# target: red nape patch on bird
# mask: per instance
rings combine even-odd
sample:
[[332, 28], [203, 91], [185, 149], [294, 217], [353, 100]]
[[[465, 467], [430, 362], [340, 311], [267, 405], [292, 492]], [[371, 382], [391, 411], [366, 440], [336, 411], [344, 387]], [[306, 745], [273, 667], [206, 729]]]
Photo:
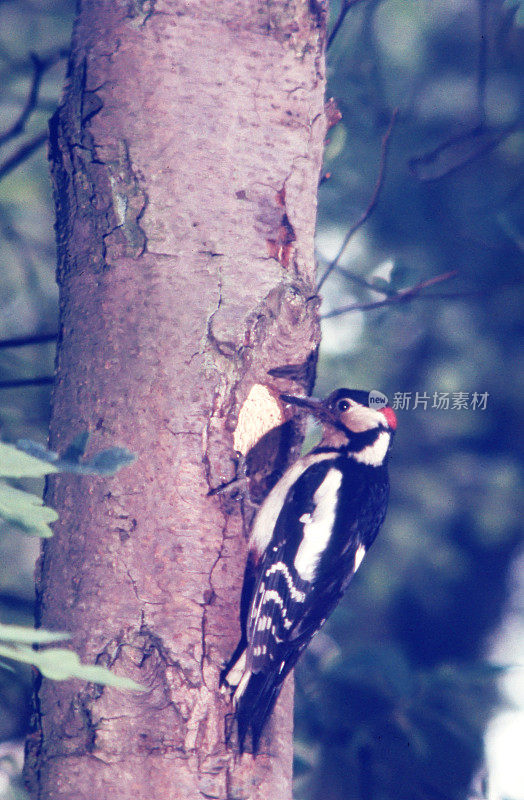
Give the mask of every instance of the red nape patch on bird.
[[385, 417], [387, 421], [388, 425], [392, 430], [396, 430], [397, 424], [397, 419], [395, 413], [391, 407], [386, 406], [379, 410]]

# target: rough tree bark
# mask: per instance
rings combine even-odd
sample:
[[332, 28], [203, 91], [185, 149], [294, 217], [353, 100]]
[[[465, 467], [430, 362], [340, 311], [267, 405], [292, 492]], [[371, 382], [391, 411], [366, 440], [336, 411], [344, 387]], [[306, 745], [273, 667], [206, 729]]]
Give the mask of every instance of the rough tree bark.
[[36, 700], [36, 730], [28, 745], [27, 772], [33, 798], [145, 798], [255, 798], [277, 800], [291, 798], [292, 685], [286, 686], [261, 756], [238, 756], [224, 744], [224, 728], [229, 705], [218, 692], [218, 671], [238, 640], [238, 602], [246, 548], [240, 503], [206, 493], [235, 475], [234, 437], [240, 410], [255, 383], [277, 390], [309, 388], [310, 370], [298, 371], [294, 381], [268, 376], [269, 368], [313, 362], [319, 338], [313, 248], [317, 187], [325, 130], [323, 105], [325, 12], [320, 4], [297, 0], [126, 0], [87, 0], [79, 4], [65, 99], [51, 123], [50, 153], [56, 200], [60, 298], [60, 329], [51, 431], [51, 448], [61, 450], [82, 430], [91, 429], [93, 450], [120, 443], [137, 453], [137, 462], [111, 479], [59, 477], [51, 481], [46, 500], [61, 513], [54, 537], [45, 545], [37, 576], [40, 623], [47, 628], [71, 631], [73, 646], [85, 662], [105, 664], [147, 686], [145, 694], [126, 693], [76, 682], [42, 682]]

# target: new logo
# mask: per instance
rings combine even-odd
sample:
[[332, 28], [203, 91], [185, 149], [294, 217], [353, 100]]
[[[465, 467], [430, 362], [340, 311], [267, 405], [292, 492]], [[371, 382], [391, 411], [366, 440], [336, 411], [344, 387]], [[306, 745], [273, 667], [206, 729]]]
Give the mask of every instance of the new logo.
[[377, 390], [370, 390], [368, 397], [368, 406], [371, 408], [380, 409], [388, 405], [388, 399], [386, 395], [381, 392]]

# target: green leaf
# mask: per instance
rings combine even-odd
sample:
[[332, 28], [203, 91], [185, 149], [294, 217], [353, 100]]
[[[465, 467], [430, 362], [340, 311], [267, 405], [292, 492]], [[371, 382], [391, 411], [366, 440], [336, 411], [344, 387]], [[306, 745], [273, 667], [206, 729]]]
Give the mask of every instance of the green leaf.
[[82, 464], [83, 470], [88, 470], [94, 474], [103, 475], [112, 475], [121, 468], [131, 463], [135, 460], [135, 456], [131, 452], [124, 448], [118, 447], [112, 447], [97, 454], [89, 461]]
[[0, 624], [0, 640], [19, 643], [37, 643], [41, 644], [64, 640], [70, 638], [70, 634], [63, 632], [54, 632], [43, 629], [36, 629], [25, 626]]
[[47, 450], [39, 444], [27, 439], [17, 441], [17, 447], [24, 452], [54, 465], [53, 471], [84, 475], [112, 475], [122, 468], [135, 460], [135, 455], [125, 448], [119, 447], [112, 447], [102, 451], [88, 460], [79, 461], [89, 440], [89, 432], [84, 432], [75, 438], [62, 457], [53, 451]]
[[84, 431], [75, 437], [67, 448], [63, 455], [61, 460], [66, 462], [79, 463], [81, 459], [84, 455], [88, 445], [90, 437], [89, 431]]
[[44, 506], [41, 498], [30, 493], [16, 489], [0, 482], [0, 516], [12, 525], [20, 529], [26, 534], [49, 538], [53, 533], [48, 524], [58, 520], [58, 514], [51, 508]]
[[[21, 451], [43, 462], [57, 464], [59, 457], [56, 452], [49, 450], [43, 446], [29, 439], [21, 439], [16, 442], [16, 448]], [[56, 465], [53, 472], [59, 471]]]
[[57, 472], [57, 467], [49, 463], [45, 463], [40, 459], [21, 451], [12, 445], [0, 442], [0, 477], [18, 478], [33, 477], [41, 477], [46, 474]]
[[106, 668], [98, 665], [85, 665], [81, 663], [78, 656], [74, 651], [63, 648], [50, 648], [45, 650], [37, 651], [22, 645], [5, 645], [0, 642], [0, 657], [5, 657], [23, 663], [31, 664], [39, 669], [43, 676], [55, 680], [64, 680], [75, 678], [120, 689], [127, 689], [135, 691], [146, 691], [147, 689], [129, 678], [116, 675]]

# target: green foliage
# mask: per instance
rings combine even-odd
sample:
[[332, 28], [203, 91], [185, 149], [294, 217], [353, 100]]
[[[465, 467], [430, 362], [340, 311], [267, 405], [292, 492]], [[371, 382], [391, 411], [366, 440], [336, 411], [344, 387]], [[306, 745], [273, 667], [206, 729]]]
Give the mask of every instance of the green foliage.
[[[58, 516], [54, 510], [43, 505], [43, 501], [40, 497], [23, 490], [17, 489], [7, 484], [0, 482], [0, 517], [12, 526], [29, 535], [48, 537], [52, 535], [52, 531], [48, 524], [57, 520]], [[58, 467], [21, 452], [11, 445], [0, 442], [0, 477], [15, 479], [41, 477], [48, 473], [57, 472]]]
[[0, 477], [5, 478], [24, 478], [41, 477], [46, 474], [58, 472], [58, 467], [49, 464], [47, 459], [43, 460], [24, 453], [15, 447], [6, 443], [0, 442]]
[[69, 633], [57, 632], [52, 632], [41, 629], [34, 630], [24, 626], [0, 624], [0, 640], [16, 644], [46, 644], [70, 638]]
[[[96, 665], [82, 665], [76, 653], [70, 650], [56, 647], [43, 650], [34, 650], [30, 645], [44, 645], [70, 638], [68, 633], [53, 632], [40, 629], [35, 630], [22, 626], [0, 624], [0, 657], [36, 666], [44, 676], [56, 680], [65, 680], [71, 678], [75, 678], [118, 688], [143, 691], [143, 687], [130, 679], [113, 674], [104, 667]], [[7, 666], [0, 661], [0, 665]]]
[[42, 499], [38, 496], [23, 490], [19, 490], [0, 482], [0, 517], [12, 526], [26, 534], [46, 538], [53, 535], [49, 523], [55, 522], [58, 518], [57, 513], [52, 509], [43, 505]]
[[[81, 460], [90, 439], [86, 432], [75, 438], [62, 457], [57, 454], [29, 440], [19, 440], [17, 448], [0, 442], [0, 477], [13, 478], [41, 477], [46, 474], [60, 472], [84, 475], [112, 475], [119, 469], [129, 464], [134, 460], [134, 456], [125, 448], [113, 447], [100, 452], [89, 459]], [[28, 492], [0, 482], [0, 517], [14, 527], [29, 535], [48, 537], [53, 534], [49, 524], [57, 520], [58, 516], [54, 510], [43, 505], [41, 498]]]
[[[11, 645], [3, 643], [0, 634], [0, 657], [8, 658], [18, 662], [30, 664], [38, 668], [43, 676], [58, 681], [74, 678], [125, 690], [146, 691], [143, 687], [131, 679], [111, 673], [107, 668], [96, 665], [82, 665], [78, 656], [74, 651], [63, 648], [52, 648], [36, 651], [29, 647], [17, 644]], [[36, 635], [40, 632], [35, 630]]]
[[[313, 762], [317, 768], [314, 778], [310, 773], [305, 795], [321, 798], [343, 797], [358, 800], [362, 797], [362, 787], [380, 787], [385, 796], [410, 797], [464, 797], [482, 743], [481, 732], [497, 699], [493, 680], [501, 671], [493, 666], [444, 664], [428, 669], [416, 669], [397, 645], [371, 644], [367, 646], [351, 644], [326, 663], [314, 663], [314, 657], [309, 656], [308, 679], [305, 670], [300, 670], [299, 697], [305, 709], [300, 729], [311, 726], [309, 733], [318, 742]], [[354, 776], [353, 788], [347, 787], [347, 775]], [[324, 783], [329, 774], [329, 790]]]
[[56, 453], [28, 439], [22, 439], [17, 442], [17, 447], [26, 454], [49, 464], [52, 468], [45, 471], [50, 472], [57, 471], [82, 475], [98, 475], [107, 476], [115, 474], [121, 468], [130, 464], [135, 460], [135, 456], [125, 448], [117, 447], [112, 447], [98, 453], [89, 459], [82, 459], [88, 444], [90, 436], [88, 432], [83, 432], [74, 439], [61, 457]]
[[[122, 689], [143, 690], [137, 683], [127, 678], [118, 676], [101, 666], [81, 664], [77, 654], [71, 650], [55, 647], [35, 650], [32, 645], [45, 645], [69, 638], [69, 634], [29, 628], [25, 626], [0, 624], [0, 657], [24, 664], [30, 664], [38, 668], [43, 676], [56, 680], [76, 678]], [[89, 440], [87, 432], [76, 437], [66, 450], [63, 457], [28, 440], [19, 441], [18, 448], [0, 442], [0, 476], [9, 479], [34, 478], [51, 473], [64, 472], [87, 475], [111, 475], [135, 459], [127, 449], [115, 447], [102, 451], [88, 460], [82, 460]], [[0, 482], [0, 516], [9, 524], [26, 534], [44, 537], [53, 536], [49, 524], [57, 520], [58, 516], [54, 510], [44, 505], [40, 497], [28, 492]], [[0, 666], [10, 669], [4, 662], [0, 660]]]

